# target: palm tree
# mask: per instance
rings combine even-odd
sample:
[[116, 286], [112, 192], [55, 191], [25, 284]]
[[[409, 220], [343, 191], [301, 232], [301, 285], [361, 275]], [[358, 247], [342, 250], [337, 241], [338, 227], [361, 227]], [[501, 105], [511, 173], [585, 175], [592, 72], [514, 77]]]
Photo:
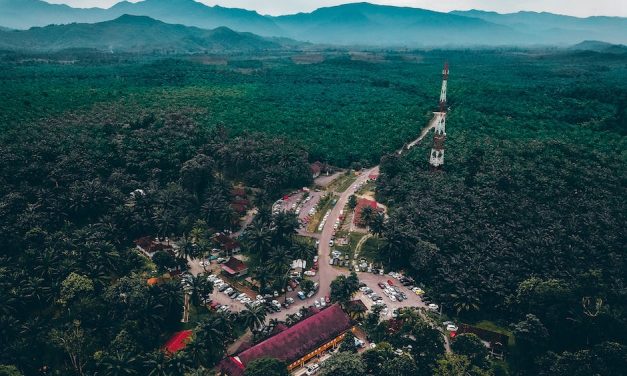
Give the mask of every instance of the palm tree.
[[137, 375], [138, 371], [135, 367], [136, 359], [129, 354], [122, 351], [116, 351], [114, 354], [105, 356], [101, 361], [98, 367], [102, 369], [102, 376], [126, 376]]
[[372, 207], [368, 206], [366, 206], [361, 209], [361, 217], [360, 217], [362, 224], [366, 226], [370, 226], [370, 224], [374, 217], [375, 213]]
[[195, 367], [199, 367], [206, 362], [204, 360], [208, 358], [207, 350], [206, 346], [194, 337], [190, 342], [186, 344], [184, 350]]
[[233, 329], [231, 324], [232, 322], [226, 315], [217, 314], [200, 321], [196, 329], [196, 340], [202, 343], [206, 346], [208, 356], [206, 361], [210, 364], [218, 360], [224, 355], [228, 344], [232, 341]]
[[145, 375], [150, 376], [169, 376], [168, 369], [168, 359], [163, 351], [159, 350], [154, 351], [146, 354], [143, 363], [143, 370]]
[[310, 260], [317, 254], [317, 249], [314, 247], [308, 244], [298, 242], [294, 242], [291, 248], [291, 254], [293, 259]]
[[372, 234], [378, 237], [381, 237], [385, 230], [385, 214], [384, 214], [380, 212], [376, 212], [373, 217], [369, 223], [370, 231]]
[[196, 246], [188, 235], [184, 235], [178, 243], [179, 247], [177, 254], [178, 257], [183, 260], [192, 260], [196, 259], [199, 255], [197, 244]]
[[280, 212], [273, 217], [274, 228], [276, 240], [281, 243], [285, 244], [289, 242], [296, 233], [300, 225], [298, 218], [296, 214], [292, 212]]
[[264, 306], [260, 304], [258, 305], [253, 305], [246, 303], [246, 309], [241, 311], [239, 314], [239, 316], [243, 323], [253, 332], [258, 331], [264, 327], [265, 320], [267, 313]]
[[270, 230], [266, 226], [261, 223], [257, 221], [253, 221], [249, 227], [246, 230], [244, 235], [245, 239], [245, 243], [249, 250], [254, 254], [258, 256], [261, 260], [265, 260], [270, 249], [272, 240]]
[[192, 303], [197, 307], [204, 303], [207, 298], [213, 291], [213, 283], [207, 280], [208, 276], [204, 273], [202, 273], [195, 276], [191, 274], [185, 274], [182, 278], [184, 285], [184, 289], [186, 293], [190, 295]]
[[272, 279], [272, 275], [268, 269], [269, 268], [260, 267], [258, 267], [254, 269], [253, 274], [254, 279], [259, 283], [259, 290], [261, 293], [265, 292], [267, 287], [271, 281]]
[[269, 263], [269, 268], [274, 275], [275, 279], [279, 279], [281, 277], [286, 273], [286, 269], [289, 270], [293, 261], [292, 256], [289, 251], [285, 248], [281, 246], [278, 246], [273, 248], [270, 254]]
[[469, 289], [469, 290], [464, 287], [459, 287], [456, 293], [449, 294], [453, 302], [453, 306], [455, 310], [458, 315], [462, 313], [477, 311], [480, 309], [480, 301], [477, 295], [477, 291], [474, 289]]

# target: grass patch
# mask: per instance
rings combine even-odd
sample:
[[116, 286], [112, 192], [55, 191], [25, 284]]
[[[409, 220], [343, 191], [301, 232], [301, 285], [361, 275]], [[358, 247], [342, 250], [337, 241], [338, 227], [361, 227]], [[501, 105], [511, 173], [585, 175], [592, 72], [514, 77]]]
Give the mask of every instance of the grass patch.
[[336, 179], [328, 186], [327, 190], [330, 191], [342, 192], [349, 188], [357, 178], [352, 170], [342, 175]]
[[356, 192], [357, 195], [363, 195], [369, 192], [373, 192], [374, 193], [376, 187], [376, 183], [374, 181], [370, 181], [364, 185], [358, 190]]
[[488, 330], [503, 334], [509, 336], [508, 342], [508, 346], [511, 347], [515, 346], [515, 338], [512, 332], [506, 328], [502, 327], [491, 321], [486, 320], [471, 324], [479, 328]]
[[337, 196], [333, 194], [328, 194], [321, 199], [316, 208], [316, 212], [309, 223], [307, 227], [307, 232], [319, 232], [318, 229], [320, 222], [328, 210], [332, 209], [337, 198]]
[[360, 252], [359, 257], [375, 263], [379, 263], [383, 264], [386, 260], [385, 256], [383, 255], [381, 251], [385, 246], [385, 240], [376, 237], [372, 237], [365, 241], [362, 247]]

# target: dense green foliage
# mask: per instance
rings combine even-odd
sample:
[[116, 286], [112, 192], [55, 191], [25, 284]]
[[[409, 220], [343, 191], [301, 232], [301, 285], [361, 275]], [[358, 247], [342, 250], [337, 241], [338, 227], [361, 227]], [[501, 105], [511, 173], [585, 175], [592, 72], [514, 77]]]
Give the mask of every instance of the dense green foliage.
[[378, 184], [378, 196], [393, 208], [382, 235], [387, 241], [380, 258], [412, 273], [444, 307], [445, 312], [465, 318], [491, 317], [506, 325], [524, 321], [527, 314], [532, 314], [531, 322], [516, 324], [521, 333], [533, 332], [515, 357], [520, 369], [535, 374], [539, 371], [535, 365], [546, 351], [579, 351], [597, 344], [619, 351], [608, 356], [619, 356], [621, 347], [612, 342], [625, 344], [627, 340], [627, 298], [625, 294], [626, 246], [626, 122], [627, 77], [624, 60], [613, 60], [594, 54], [581, 54], [545, 56], [540, 59], [518, 57], [490, 64], [472, 53], [452, 64], [449, 86], [450, 109], [447, 119], [446, 161], [443, 173], [431, 173], [428, 167], [429, 139], [404, 156], [388, 156], [382, 159], [382, 176]]
[[[283, 288], [291, 258], [311, 258], [311, 248], [298, 243], [294, 233], [299, 224], [292, 215], [272, 215], [268, 204], [286, 189], [311, 183], [308, 161], [321, 160], [346, 167], [355, 162], [372, 164], [416, 137], [437, 100], [441, 61], [451, 60], [450, 105], [445, 172], [428, 173], [426, 141], [405, 155], [384, 157], [377, 194], [390, 208], [391, 218], [372, 229], [382, 237], [381, 260], [412, 273], [447, 312], [468, 319], [484, 316], [511, 326], [520, 343], [512, 358], [517, 370], [529, 374], [569, 374], [571, 364], [590, 364], [592, 372], [606, 373], [625, 353], [625, 201], [626, 67], [624, 58], [595, 53], [488, 51], [376, 52], [366, 59], [326, 50], [318, 64], [298, 65], [286, 57], [271, 56], [258, 60], [242, 57], [243, 64], [211, 65], [215, 56], [157, 60], [78, 54], [77, 65], [42, 64], [22, 55], [7, 55], [0, 65], [0, 271], [0, 341], [4, 346], [0, 364], [13, 365], [27, 375], [45, 366], [63, 373], [114, 372], [127, 363], [139, 374], [149, 374], [147, 366], [160, 369], [212, 366], [232, 339], [233, 327], [215, 314], [199, 323], [189, 350], [170, 358], [157, 351], [168, 334], [179, 328], [181, 291], [178, 281], [146, 286], [145, 277], [152, 272], [132, 249], [132, 240], [145, 235], [188, 235], [201, 227], [206, 233], [237, 227], [238, 217], [230, 207], [230, 192], [234, 181], [264, 190], [257, 195], [260, 212], [243, 237], [258, 279], [264, 288]], [[443, 349], [439, 333], [419, 322], [400, 329], [414, 337], [387, 335], [389, 327], [375, 322], [370, 330], [376, 342], [386, 340], [398, 348], [412, 344], [418, 374], [428, 374], [437, 368]], [[184, 264], [179, 259], [161, 255], [155, 261], [161, 269]], [[443, 372], [452, 367], [474, 367], [463, 355], [442, 365]], [[245, 326], [256, 328], [260, 316], [251, 311], [242, 317]], [[411, 369], [415, 365], [396, 362], [389, 369]], [[198, 285], [198, 301], [210, 287]], [[351, 289], [337, 297], [338, 301], [348, 299]]]
[[[175, 111], [125, 113], [89, 111], [81, 114], [56, 116], [36, 108], [27, 116], [23, 102], [22, 110], [3, 112], [3, 131], [0, 137], [0, 212], [3, 219], [0, 225], [0, 300], [0, 341], [3, 345], [0, 364], [13, 364], [26, 374], [34, 374], [42, 367], [61, 374], [92, 374], [97, 371], [112, 375], [122, 365], [130, 367], [135, 374], [150, 374], [154, 367], [170, 367], [174, 376], [195, 365], [212, 366], [223, 356], [225, 345], [235, 333], [232, 327], [211, 319], [196, 330], [195, 335], [202, 340], [198, 346], [190, 346], [197, 356], [164, 357], [159, 349], [166, 337], [179, 328], [182, 308], [182, 291], [178, 280], [147, 286], [146, 277], [153, 275], [145, 260], [134, 251], [132, 241], [142, 236], [180, 236], [194, 231], [210, 233], [238, 226], [238, 216], [231, 208], [231, 189], [234, 181], [275, 192], [296, 185], [308, 184], [311, 180], [306, 151], [292, 143], [259, 134], [244, 134], [230, 138], [222, 128], [209, 129], [199, 126], [185, 114]], [[194, 306], [211, 291], [211, 286], [193, 278], [188, 282]], [[187, 264], [165, 253], [158, 253], [155, 262], [161, 270]], [[62, 105], [60, 92], [55, 98], [57, 107]], [[13, 89], [5, 90], [3, 85], [2, 96], [6, 98]], [[54, 91], [54, 84], [49, 81], [46, 91]]]

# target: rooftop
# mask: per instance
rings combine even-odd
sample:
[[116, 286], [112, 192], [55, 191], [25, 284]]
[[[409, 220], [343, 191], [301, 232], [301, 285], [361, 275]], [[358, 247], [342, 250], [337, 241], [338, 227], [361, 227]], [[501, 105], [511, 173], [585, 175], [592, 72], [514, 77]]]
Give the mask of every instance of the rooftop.
[[174, 333], [172, 337], [168, 340], [164, 346], [165, 350], [170, 353], [174, 353], [184, 348], [192, 334], [192, 330], [185, 330], [178, 332]]
[[318, 347], [330, 341], [352, 327], [351, 320], [337, 303], [331, 306], [264, 341], [236, 355], [224, 359], [219, 366], [222, 371], [231, 376], [242, 376], [247, 364], [256, 359], [264, 357], [271, 357], [289, 363], [299, 359]]

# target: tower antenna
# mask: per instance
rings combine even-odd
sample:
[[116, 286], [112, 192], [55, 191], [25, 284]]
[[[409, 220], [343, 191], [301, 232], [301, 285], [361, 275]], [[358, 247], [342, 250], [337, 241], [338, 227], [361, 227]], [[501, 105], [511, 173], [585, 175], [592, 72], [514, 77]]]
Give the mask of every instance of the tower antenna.
[[433, 146], [431, 150], [429, 162], [432, 170], [436, 171], [442, 168], [444, 161], [444, 145], [446, 137], [445, 129], [447, 108], [447, 83], [449, 71], [448, 62], [446, 62], [442, 72], [443, 78], [439, 103], [439, 111], [434, 113], [436, 117], [436, 123], [433, 140]]

